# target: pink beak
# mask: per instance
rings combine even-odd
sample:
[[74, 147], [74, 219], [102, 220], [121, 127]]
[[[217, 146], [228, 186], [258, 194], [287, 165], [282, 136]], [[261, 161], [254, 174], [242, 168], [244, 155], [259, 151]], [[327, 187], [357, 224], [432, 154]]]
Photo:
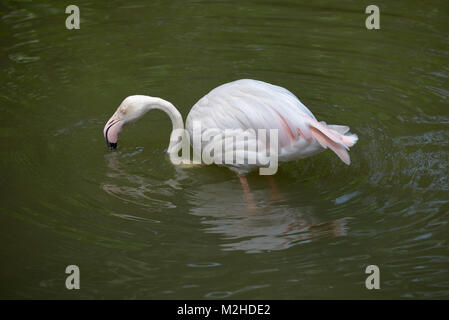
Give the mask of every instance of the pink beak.
[[108, 148], [112, 150], [117, 148], [117, 145], [118, 137], [123, 127], [123, 121], [119, 118], [118, 113], [118, 111], [114, 113], [114, 114], [108, 121], [105, 126], [103, 131], [104, 135]]

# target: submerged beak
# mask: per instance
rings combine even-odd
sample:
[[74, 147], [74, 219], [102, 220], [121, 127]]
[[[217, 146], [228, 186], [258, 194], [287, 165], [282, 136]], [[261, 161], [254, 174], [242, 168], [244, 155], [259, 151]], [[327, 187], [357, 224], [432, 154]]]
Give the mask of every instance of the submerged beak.
[[107, 145], [110, 150], [115, 150], [117, 147], [117, 143], [115, 143], [107, 142]]
[[115, 112], [113, 116], [109, 119], [105, 126], [103, 131], [107, 146], [110, 150], [113, 150], [117, 148], [117, 143], [119, 134], [121, 131], [123, 126], [123, 122], [118, 115], [118, 112]]

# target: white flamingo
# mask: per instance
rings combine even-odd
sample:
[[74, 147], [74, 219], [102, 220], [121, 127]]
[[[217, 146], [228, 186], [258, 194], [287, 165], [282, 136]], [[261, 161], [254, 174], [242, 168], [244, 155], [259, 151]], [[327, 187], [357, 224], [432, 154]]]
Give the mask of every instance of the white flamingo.
[[[358, 139], [357, 135], [348, 133], [350, 127], [337, 125], [328, 125], [324, 122], [318, 122], [315, 117], [307, 107], [300, 102], [296, 96], [284, 88], [260, 81], [248, 79], [243, 79], [224, 84], [212, 90], [197, 102], [191, 109], [186, 121], [186, 130], [193, 136], [193, 124], [196, 120], [201, 124], [202, 130], [213, 129], [218, 131], [216, 137], [223, 137], [219, 132], [231, 129], [245, 131], [249, 129], [256, 131], [260, 129], [271, 130], [278, 129], [278, 161], [283, 162], [307, 157], [329, 148], [346, 164], [350, 165], [350, 158], [347, 150], [355, 144]], [[126, 98], [106, 124], [103, 131], [107, 146], [111, 149], [116, 149], [119, 134], [125, 124], [136, 120], [152, 109], [158, 109], [167, 113], [172, 122], [173, 130], [185, 128], [181, 114], [171, 103], [160, 98], [140, 95], [134, 95]], [[259, 165], [237, 164], [227, 166], [238, 173], [243, 189], [248, 200], [252, 198], [245, 174]], [[175, 148], [176, 141], [171, 138], [168, 153], [178, 152], [180, 148]], [[210, 143], [216, 143], [220, 138], [210, 140], [214, 142], [201, 141], [202, 150]], [[260, 146], [259, 137], [253, 136], [254, 142]], [[233, 150], [246, 147], [246, 145], [235, 145]], [[277, 193], [273, 184], [272, 189]], [[222, 141], [218, 141], [222, 147]]]

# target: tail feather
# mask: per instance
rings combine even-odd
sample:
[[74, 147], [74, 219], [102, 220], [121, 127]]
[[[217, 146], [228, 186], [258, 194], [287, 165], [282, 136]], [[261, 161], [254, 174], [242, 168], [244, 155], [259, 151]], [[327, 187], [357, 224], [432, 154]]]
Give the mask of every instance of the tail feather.
[[347, 126], [341, 125], [327, 125], [328, 128], [338, 132], [338, 133], [342, 134], [346, 134], [351, 129]]
[[350, 157], [347, 151], [351, 147], [356, 143], [358, 139], [357, 135], [353, 134], [344, 135], [349, 131], [349, 127], [345, 126], [333, 125], [326, 125], [325, 123], [321, 123], [311, 118], [309, 124], [310, 131], [313, 137], [324, 149], [330, 148], [345, 164], [350, 165]]
[[326, 149], [329, 148], [337, 154], [337, 155], [345, 164], [350, 165], [350, 157], [346, 149], [340, 144], [335, 143], [334, 141], [320, 131], [313, 127], [310, 127], [313, 136], [318, 142], [322, 147]]
[[345, 146], [351, 147], [355, 145], [355, 144], [358, 140], [358, 136], [355, 134], [352, 134], [348, 135], [343, 135], [342, 138], [343, 142], [347, 145]]

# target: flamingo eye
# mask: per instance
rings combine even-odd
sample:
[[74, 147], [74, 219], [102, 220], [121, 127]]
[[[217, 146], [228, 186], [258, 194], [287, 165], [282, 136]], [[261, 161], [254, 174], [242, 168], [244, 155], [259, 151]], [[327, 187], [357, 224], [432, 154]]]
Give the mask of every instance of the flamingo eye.
[[120, 107], [120, 111], [122, 114], [126, 114], [126, 110], [123, 106], [121, 109]]

